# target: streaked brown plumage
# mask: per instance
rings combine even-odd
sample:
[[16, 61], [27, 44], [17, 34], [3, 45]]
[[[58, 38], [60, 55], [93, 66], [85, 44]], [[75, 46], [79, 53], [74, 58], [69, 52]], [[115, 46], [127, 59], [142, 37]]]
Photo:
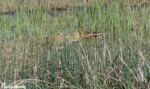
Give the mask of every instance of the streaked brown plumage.
[[60, 34], [48, 36], [41, 39], [40, 44], [43, 44], [51, 46], [60, 46], [64, 44], [65, 42], [69, 43], [73, 43], [78, 42], [84, 40], [92, 40], [98, 37], [102, 37], [100, 36], [104, 35], [104, 33], [98, 32], [84, 32], [82, 31], [78, 32], [80, 31], [75, 31], [75, 32], [63, 34]]

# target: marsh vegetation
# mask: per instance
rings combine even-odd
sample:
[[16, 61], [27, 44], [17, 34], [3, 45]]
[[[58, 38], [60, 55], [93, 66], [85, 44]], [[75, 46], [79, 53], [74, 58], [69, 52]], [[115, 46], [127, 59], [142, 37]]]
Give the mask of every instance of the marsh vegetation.
[[150, 42], [150, 13], [149, 0], [79, 0], [56, 0], [33, 0], [1, 0], [0, 3], [0, 73], [0, 84], [6, 82], [6, 84], [15, 85], [25, 85], [29, 89], [150, 89], [149, 81], [150, 83]]

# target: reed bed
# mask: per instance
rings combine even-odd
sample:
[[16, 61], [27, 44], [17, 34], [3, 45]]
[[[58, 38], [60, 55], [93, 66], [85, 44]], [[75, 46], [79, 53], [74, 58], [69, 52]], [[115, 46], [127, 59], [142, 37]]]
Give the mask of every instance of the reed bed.
[[[98, 1], [90, 6], [69, 10], [58, 11], [57, 9], [54, 10], [56, 14], [50, 15], [42, 5], [45, 0], [38, 6], [39, 1], [35, 0], [37, 3], [32, 0], [21, 0], [25, 3], [30, 2], [30, 4], [19, 5], [21, 2], [14, 0], [15, 8], [15, 13], [13, 14], [8, 13], [0, 15], [0, 28], [1, 26], [0, 35], [0, 84], [4, 83], [4, 82], [8, 85], [25, 85], [27, 89], [114, 89], [149, 89], [150, 73], [149, 65], [150, 51], [149, 52], [150, 44], [150, 24], [150, 15], [150, 9], [146, 3], [146, 7], [142, 5], [132, 6], [124, 4], [122, 1], [118, 0], [110, 2], [109, 0], [104, 0]], [[95, 39], [84, 40], [80, 40], [76, 42], [73, 42], [72, 38], [74, 36], [73, 32], [96, 32], [105, 33], [105, 34]], [[55, 40], [57, 36], [63, 36], [63, 41], [58, 44], [54, 44]], [[9, 12], [12, 11], [8, 9], [4, 10], [1, 9], [6, 7], [0, 4], [0, 13], [1, 12]], [[8, 3], [8, 1], [3, 0], [2, 3]], [[45, 41], [45, 37], [52, 40]], [[70, 39], [68, 43], [67, 36]], [[68, 4], [65, 8], [69, 8]], [[31, 5], [31, 2], [36, 3]], [[10, 9], [13, 9], [10, 4]], [[71, 8], [74, 5], [70, 5]], [[68, 34], [65, 36], [66, 32]]]

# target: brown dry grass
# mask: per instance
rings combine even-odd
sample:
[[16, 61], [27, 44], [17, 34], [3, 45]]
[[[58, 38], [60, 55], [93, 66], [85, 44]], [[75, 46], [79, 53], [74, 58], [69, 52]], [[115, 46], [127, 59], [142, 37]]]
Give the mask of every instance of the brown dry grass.
[[[41, 7], [45, 10], [49, 12], [49, 11], [56, 10], [64, 10], [72, 8], [81, 7], [88, 7], [92, 5], [97, 1], [95, 0], [41, 0], [43, 1], [35, 0], [10, 0], [8, 1], [1, 1], [0, 4], [0, 13], [7, 13], [14, 12], [18, 9], [16, 8], [24, 7], [22, 8], [27, 8], [29, 10], [35, 10], [39, 7]], [[148, 6], [150, 2], [150, 0], [126, 0], [124, 1], [120, 1], [122, 2], [124, 6]], [[103, 3], [105, 5], [109, 5], [114, 1], [110, 0], [100, 0], [100, 3]]]
[[21, 7], [26, 8], [29, 10], [35, 10], [39, 7], [41, 7], [46, 10], [48, 11], [55, 10], [66, 9], [80, 7], [84, 6], [85, 7], [90, 5], [94, 2], [93, 1], [87, 0], [51, 0], [53, 1], [49, 0], [40, 0], [42, 1], [36, 0], [13, 0], [9, 1], [6, 1], [8, 2], [2, 1], [0, 3], [0, 13], [7, 13], [16, 11], [16, 9]]
[[139, 7], [143, 6], [146, 6], [150, 4], [150, 0], [125, 0], [124, 3], [125, 6], [141, 6]]
[[0, 5], [0, 13], [10, 13], [16, 11], [17, 7], [17, 3], [11, 2], [1, 2]]

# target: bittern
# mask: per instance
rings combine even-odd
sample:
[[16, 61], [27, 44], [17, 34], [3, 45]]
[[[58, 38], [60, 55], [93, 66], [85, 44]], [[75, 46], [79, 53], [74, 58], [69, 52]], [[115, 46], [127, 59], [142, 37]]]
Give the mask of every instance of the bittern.
[[87, 32], [79, 31], [75, 31], [75, 32], [63, 34], [60, 34], [48, 36], [43, 38], [41, 42], [40, 40], [41, 43], [46, 45], [53, 46], [60, 46], [64, 44], [65, 43], [70, 43], [68, 44], [73, 43], [74, 43], [84, 40], [92, 40], [98, 37], [100, 37], [105, 33], [97, 32]]

